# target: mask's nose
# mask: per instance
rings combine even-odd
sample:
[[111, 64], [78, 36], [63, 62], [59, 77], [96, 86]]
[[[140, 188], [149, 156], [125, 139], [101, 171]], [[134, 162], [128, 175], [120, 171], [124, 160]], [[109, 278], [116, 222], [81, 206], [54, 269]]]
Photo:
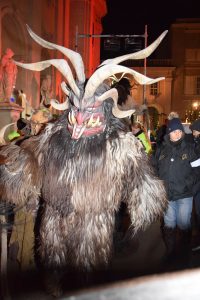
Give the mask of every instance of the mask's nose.
[[77, 124], [80, 125], [83, 123], [83, 116], [82, 112], [78, 112], [76, 116]]

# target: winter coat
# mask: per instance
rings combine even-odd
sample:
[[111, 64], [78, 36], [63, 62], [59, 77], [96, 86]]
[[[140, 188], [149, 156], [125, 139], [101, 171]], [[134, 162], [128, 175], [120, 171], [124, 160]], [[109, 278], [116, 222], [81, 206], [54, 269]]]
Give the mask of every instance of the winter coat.
[[195, 151], [200, 157], [200, 137], [195, 138], [194, 136], [193, 138], [195, 150]]
[[[196, 155], [200, 157], [200, 137], [193, 137], [193, 144]], [[194, 187], [193, 189], [193, 193], [195, 197], [197, 193], [200, 193], [200, 174], [199, 174], [197, 182]]]
[[156, 151], [153, 161], [154, 166], [156, 169], [159, 177], [164, 181], [169, 200], [173, 201], [176, 200], [193, 196], [193, 189], [198, 179], [200, 167], [192, 167], [191, 163], [195, 161], [198, 162], [199, 156], [195, 152], [194, 147], [191, 143], [187, 143], [185, 136], [176, 142], [171, 142], [168, 135], [166, 135], [163, 144]]
[[156, 141], [158, 145], [161, 145], [164, 140], [165, 135], [166, 135], [167, 126], [168, 125], [164, 124], [158, 128], [156, 132]]

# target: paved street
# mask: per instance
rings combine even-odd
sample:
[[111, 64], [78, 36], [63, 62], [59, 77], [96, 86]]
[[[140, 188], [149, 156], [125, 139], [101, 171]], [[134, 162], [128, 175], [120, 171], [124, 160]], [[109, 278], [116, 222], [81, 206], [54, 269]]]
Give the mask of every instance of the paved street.
[[[160, 222], [155, 222], [144, 231], [142, 231], [135, 237], [131, 241], [122, 243], [116, 243], [116, 250], [109, 270], [100, 274], [94, 285], [88, 286], [88, 288], [100, 288], [109, 284], [125, 282], [130, 279], [137, 280], [143, 276], [150, 275], [160, 275], [164, 273], [178, 271], [186, 269], [192, 270], [200, 267], [200, 251], [197, 251], [195, 254], [191, 252], [189, 263], [177, 261], [171, 264], [166, 264], [163, 258], [165, 253], [165, 248], [162, 239], [160, 229]], [[11, 287], [10, 290], [12, 299], [17, 300], [34, 299], [41, 300], [39, 299], [49, 300], [53, 298], [45, 293], [42, 285], [40, 276], [37, 274], [29, 274], [19, 275], [17, 277], [13, 274], [10, 274], [10, 283]], [[73, 289], [67, 288], [64, 295], [67, 297], [71, 296], [80, 289], [87, 288], [84, 286]], [[118, 236], [118, 240], [120, 240], [120, 233]]]

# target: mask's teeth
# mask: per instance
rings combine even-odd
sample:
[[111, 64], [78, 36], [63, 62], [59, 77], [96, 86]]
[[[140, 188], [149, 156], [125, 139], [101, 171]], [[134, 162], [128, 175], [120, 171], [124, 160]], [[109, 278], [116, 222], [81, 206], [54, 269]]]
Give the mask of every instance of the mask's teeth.
[[77, 125], [75, 124], [73, 128], [73, 130], [72, 137], [76, 136], [75, 135]]
[[71, 114], [71, 112], [69, 112], [68, 115], [68, 120], [70, 124], [71, 125], [72, 125]]
[[70, 113], [69, 111], [68, 118], [69, 122], [72, 126], [73, 125], [77, 123], [76, 119], [74, 115], [74, 113], [72, 110]]
[[87, 124], [88, 127], [92, 126], [93, 120], [93, 114], [92, 114]]
[[99, 125], [99, 119], [100, 121], [99, 115], [96, 120], [91, 126], [91, 127], [95, 127]]
[[72, 110], [71, 115], [71, 120], [73, 125], [77, 123], [76, 119], [74, 115], [74, 112]]
[[80, 138], [84, 131], [86, 127], [87, 126], [83, 126], [77, 138], [78, 140]]

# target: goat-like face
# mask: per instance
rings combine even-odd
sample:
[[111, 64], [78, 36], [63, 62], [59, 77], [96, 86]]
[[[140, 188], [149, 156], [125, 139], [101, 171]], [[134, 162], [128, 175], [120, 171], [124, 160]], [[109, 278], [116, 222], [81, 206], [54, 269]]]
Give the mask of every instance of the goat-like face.
[[103, 101], [107, 99], [107, 96], [104, 100], [99, 100], [102, 96], [109, 88], [106, 84], [102, 84], [96, 91], [94, 96], [88, 99], [84, 99], [84, 89], [79, 99], [74, 95], [71, 94], [70, 101], [73, 105], [70, 110], [68, 114], [68, 129], [73, 139], [79, 139], [81, 136], [86, 137], [90, 137], [97, 134], [104, 132], [106, 125], [106, 121], [103, 108]]
[[104, 115], [102, 105], [102, 103], [96, 103], [93, 105], [82, 109], [76, 108], [74, 105], [68, 115], [68, 129], [70, 132], [73, 139], [79, 139], [81, 136], [88, 137], [101, 133], [105, 130], [106, 125], [106, 121]]

